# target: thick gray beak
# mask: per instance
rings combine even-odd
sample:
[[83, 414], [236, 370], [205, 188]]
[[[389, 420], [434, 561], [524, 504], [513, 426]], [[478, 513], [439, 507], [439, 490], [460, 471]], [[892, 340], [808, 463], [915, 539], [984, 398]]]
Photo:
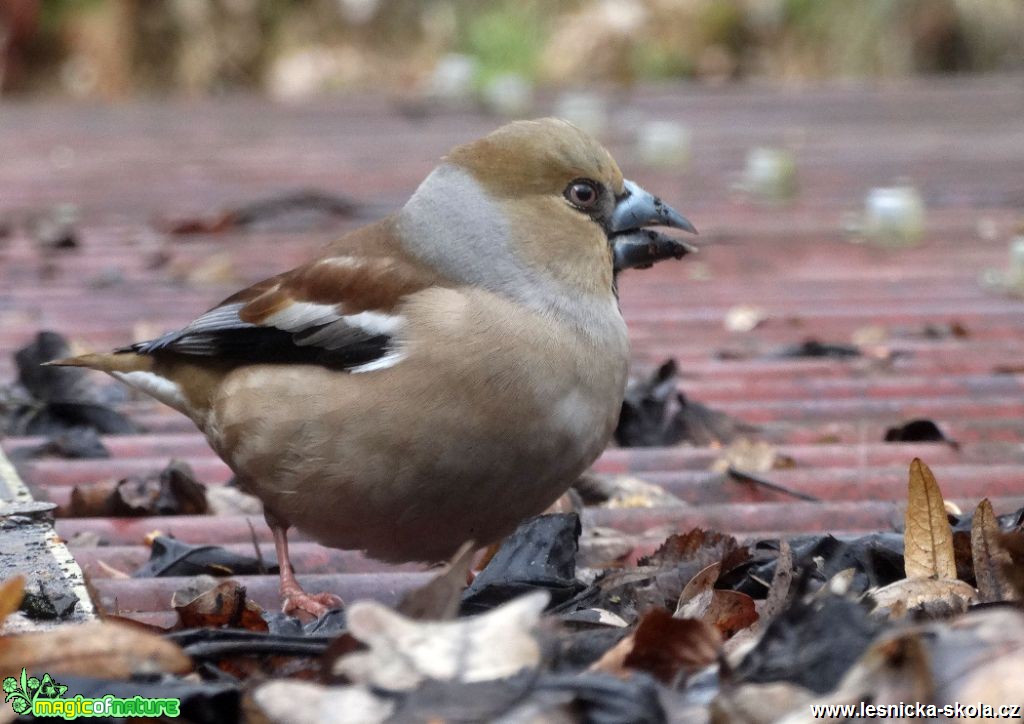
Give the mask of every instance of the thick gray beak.
[[694, 234], [698, 233], [692, 223], [675, 210], [631, 180], [624, 180], [624, 194], [619, 199], [610, 219], [609, 230], [614, 233], [638, 229], [651, 226], [665, 226], [680, 229]]
[[613, 250], [615, 273], [632, 268], [646, 268], [664, 259], [673, 258], [679, 259], [698, 250], [691, 245], [661, 233], [643, 228], [651, 226], [665, 226], [679, 229], [696, 234], [697, 230], [685, 217], [632, 181], [624, 180], [624, 193], [619, 199], [609, 221], [609, 228]]

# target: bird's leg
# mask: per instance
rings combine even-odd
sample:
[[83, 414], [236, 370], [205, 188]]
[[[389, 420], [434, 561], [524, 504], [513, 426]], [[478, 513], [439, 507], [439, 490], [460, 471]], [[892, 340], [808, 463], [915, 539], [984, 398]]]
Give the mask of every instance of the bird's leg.
[[307, 594], [301, 587], [295, 577], [288, 553], [287, 532], [288, 525], [283, 523], [269, 511], [265, 511], [265, 519], [272, 532], [279, 566], [280, 578], [280, 593], [283, 600], [283, 612], [288, 615], [298, 611], [305, 612], [317, 618], [323, 616], [329, 609], [341, 607], [344, 603], [338, 596], [328, 593]]

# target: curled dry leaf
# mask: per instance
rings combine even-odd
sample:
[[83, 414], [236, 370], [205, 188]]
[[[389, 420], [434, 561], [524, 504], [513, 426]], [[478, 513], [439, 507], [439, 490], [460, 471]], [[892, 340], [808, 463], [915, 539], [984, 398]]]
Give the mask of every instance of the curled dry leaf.
[[20, 671], [23, 666], [29, 670], [79, 675], [105, 679], [123, 679], [136, 674], [153, 673], [185, 673], [192, 668], [191, 661], [177, 645], [153, 634], [122, 623], [102, 621], [60, 626], [54, 629], [5, 637], [0, 648], [0, 672]]
[[716, 629], [701, 620], [675, 618], [663, 609], [653, 609], [644, 614], [635, 630], [609, 649], [589, 670], [624, 677], [629, 669], [645, 671], [666, 683], [672, 682], [682, 673], [692, 673], [716, 661], [721, 647], [721, 637]]
[[1003, 570], [1012, 563], [1009, 553], [1003, 549], [998, 539], [1000, 530], [990, 501], [985, 497], [978, 505], [973, 516], [971, 532], [971, 552], [980, 600], [984, 602], [1011, 600], [1016, 597], [1014, 589]]
[[535, 634], [541, 615], [550, 598], [546, 592], [539, 591], [518, 598], [478, 616], [443, 622], [417, 622], [375, 602], [358, 600], [346, 610], [350, 635], [368, 645], [368, 650], [353, 652], [335, 662], [332, 673], [348, 677], [354, 683], [371, 685], [387, 690], [409, 691], [428, 678], [465, 683], [503, 678], [540, 665], [541, 649]]
[[758, 618], [753, 599], [746, 594], [734, 590], [715, 589], [714, 585], [718, 579], [721, 567], [718, 561], [701, 570], [685, 585], [678, 602], [674, 617], [681, 619], [697, 619], [715, 627], [723, 638], [728, 638], [756, 622]]
[[194, 587], [178, 590], [172, 597], [172, 606], [178, 612], [183, 628], [220, 627], [242, 628], [253, 631], [268, 631], [268, 626], [262, 615], [262, 609], [254, 602], [247, 599], [245, 587], [232, 580], [218, 582], [210, 576], [198, 576]]
[[721, 563], [716, 561], [703, 569], [691, 578], [684, 587], [680, 595], [677, 606], [675, 616], [679, 618], [693, 617], [686, 612], [686, 604], [712, 590], [720, 575]]
[[907, 578], [930, 577], [940, 579], [956, 579], [957, 575], [951, 527], [947, 518], [942, 496], [934, 476], [928, 466], [916, 457], [910, 465], [908, 503], [905, 519], [905, 570]]

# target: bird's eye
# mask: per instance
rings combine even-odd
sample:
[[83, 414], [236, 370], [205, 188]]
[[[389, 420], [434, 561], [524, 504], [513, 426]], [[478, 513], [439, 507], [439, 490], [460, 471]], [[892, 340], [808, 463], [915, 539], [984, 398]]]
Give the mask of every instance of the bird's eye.
[[578, 180], [573, 182], [565, 189], [565, 196], [569, 202], [579, 209], [584, 210], [588, 210], [594, 207], [598, 201], [599, 195], [597, 186], [594, 182], [587, 180]]

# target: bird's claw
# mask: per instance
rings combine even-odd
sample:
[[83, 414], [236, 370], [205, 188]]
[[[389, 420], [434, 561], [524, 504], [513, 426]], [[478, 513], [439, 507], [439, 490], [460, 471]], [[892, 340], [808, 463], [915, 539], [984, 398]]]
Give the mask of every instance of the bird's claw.
[[333, 594], [325, 592], [313, 594], [309, 594], [297, 587], [282, 590], [283, 605], [282, 610], [287, 616], [299, 612], [304, 612], [316, 618], [320, 618], [330, 610], [342, 607], [344, 604], [341, 598]]

